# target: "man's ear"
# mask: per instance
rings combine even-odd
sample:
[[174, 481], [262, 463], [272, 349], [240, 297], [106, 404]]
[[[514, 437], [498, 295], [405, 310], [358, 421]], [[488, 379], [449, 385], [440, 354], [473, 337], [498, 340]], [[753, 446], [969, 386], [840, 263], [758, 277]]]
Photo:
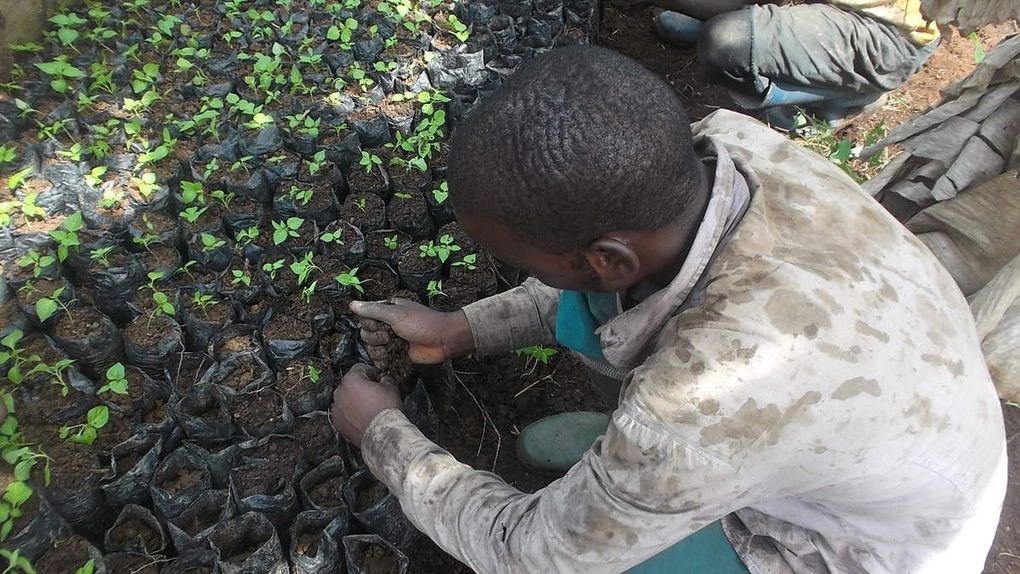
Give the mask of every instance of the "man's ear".
[[641, 271], [640, 259], [634, 250], [625, 242], [613, 237], [605, 236], [591, 243], [583, 253], [585, 258], [590, 266], [600, 278], [601, 287], [607, 291], [621, 291], [628, 288], [638, 281]]

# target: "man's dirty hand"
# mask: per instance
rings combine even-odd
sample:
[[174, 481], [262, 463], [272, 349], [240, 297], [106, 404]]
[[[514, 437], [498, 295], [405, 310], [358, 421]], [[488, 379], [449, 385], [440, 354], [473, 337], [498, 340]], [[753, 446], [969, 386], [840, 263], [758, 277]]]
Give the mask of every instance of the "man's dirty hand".
[[474, 344], [467, 318], [461, 310], [450, 313], [438, 312], [418, 303], [401, 299], [376, 302], [351, 302], [350, 309], [361, 318], [361, 336], [366, 345], [373, 346], [387, 345], [390, 334], [383, 324], [388, 324], [393, 333], [409, 343], [408, 354], [413, 362], [423, 364], [436, 364], [452, 358], [469, 354], [474, 350]]
[[390, 408], [403, 409], [396, 384], [388, 377], [380, 377], [375, 369], [363, 364], [357, 364], [349, 370], [334, 393], [331, 414], [332, 426], [356, 447], [360, 448], [363, 435], [371, 421], [382, 411]]

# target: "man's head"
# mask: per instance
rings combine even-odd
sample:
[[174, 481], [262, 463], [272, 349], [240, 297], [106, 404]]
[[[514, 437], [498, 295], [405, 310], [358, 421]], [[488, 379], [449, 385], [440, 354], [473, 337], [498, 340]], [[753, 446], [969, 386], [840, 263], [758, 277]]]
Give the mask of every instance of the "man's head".
[[526, 269], [550, 286], [588, 290], [622, 290], [656, 272], [661, 265], [654, 254], [646, 253], [680, 226], [691, 223], [685, 216], [702, 206], [706, 190], [702, 166], [693, 149], [688, 120], [681, 103], [665, 83], [633, 61], [614, 52], [593, 46], [554, 50], [524, 65], [498, 90], [473, 111], [453, 139], [448, 176], [454, 206], [463, 228], [498, 257]]

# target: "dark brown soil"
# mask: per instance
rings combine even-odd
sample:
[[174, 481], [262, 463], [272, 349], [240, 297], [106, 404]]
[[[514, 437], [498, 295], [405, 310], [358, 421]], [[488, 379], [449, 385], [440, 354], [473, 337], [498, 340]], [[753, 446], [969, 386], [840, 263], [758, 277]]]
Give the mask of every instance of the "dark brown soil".
[[180, 328], [174, 320], [168, 316], [162, 315], [151, 317], [144, 315], [140, 315], [124, 329], [124, 336], [139, 346], [145, 348], [151, 348], [166, 338], [179, 338]]
[[380, 114], [379, 109], [375, 106], [362, 106], [354, 110], [348, 117], [349, 120], [359, 121], [372, 120]]
[[[395, 261], [396, 257], [400, 250], [408, 246], [411, 240], [409, 236], [399, 231], [393, 230], [380, 230], [375, 232], [370, 233], [365, 236], [365, 244], [366, 256], [370, 258], [380, 260]], [[397, 242], [397, 246], [394, 250], [386, 246], [386, 237], [395, 237]]]
[[[44, 451], [54, 460], [51, 465], [52, 475], [51, 488], [60, 489], [67, 491], [85, 491], [95, 486], [102, 468], [96, 455], [96, 451], [88, 445], [80, 445], [56, 440], [54, 433], [53, 440]], [[106, 430], [102, 428], [101, 433]]]
[[390, 549], [384, 546], [377, 544], [373, 544], [366, 547], [359, 560], [360, 565], [366, 574], [397, 574], [399, 571], [399, 563], [396, 557]]
[[287, 313], [280, 313], [275, 315], [269, 324], [264, 328], [263, 335], [266, 341], [281, 340], [288, 340], [293, 341], [310, 339], [314, 336], [314, 332], [308, 322], [300, 318]]
[[337, 453], [334, 431], [327, 416], [308, 416], [296, 418], [292, 434], [303, 447], [306, 458], [312, 466], [316, 466]]
[[144, 378], [141, 372], [135, 367], [129, 365], [125, 367], [125, 378], [128, 382], [128, 390], [127, 394], [120, 394], [109, 391], [101, 395], [102, 399], [109, 403], [118, 406], [123, 413], [129, 414], [132, 412], [136, 401], [142, 395], [144, 387]]
[[219, 383], [224, 386], [239, 391], [260, 377], [265, 372], [265, 366], [258, 361], [255, 357], [249, 354], [245, 354], [240, 356], [233, 364], [232, 371]]
[[70, 311], [69, 316], [62, 316], [57, 322], [55, 328], [55, 335], [63, 340], [82, 341], [92, 340], [95, 335], [104, 334], [109, 323], [107, 318], [97, 310], [89, 308], [77, 308]]
[[294, 198], [289, 198], [294, 204], [297, 209], [307, 212], [315, 212], [328, 209], [333, 203], [334, 199], [331, 188], [326, 182], [319, 182], [317, 183], [311, 183], [293, 184], [289, 185], [285, 183], [281, 186], [280, 194], [288, 193], [293, 190], [300, 192], [311, 189], [313, 193], [307, 204], [303, 204]]
[[[28, 290], [23, 291], [19, 289], [18, 296], [19, 300], [28, 305], [33, 305], [42, 298], [51, 297], [56, 290], [66, 286], [66, 283], [60, 278], [54, 279], [41, 278], [31, 281], [30, 283], [34, 289], [30, 291]], [[58, 311], [59, 314], [64, 311]]]
[[453, 279], [443, 280], [442, 290], [442, 294], [434, 296], [428, 305], [437, 310], [448, 312], [456, 311], [477, 300], [476, 289]]
[[258, 392], [237, 394], [229, 398], [230, 409], [235, 423], [243, 429], [250, 430], [275, 424], [283, 419], [283, 401], [279, 395], [271, 391], [262, 391]]
[[343, 499], [341, 493], [342, 488], [346, 482], [346, 477], [338, 476], [322, 482], [314, 486], [308, 494], [312, 502], [322, 508], [329, 508], [343, 505]]
[[379, 502], [389, 494], [387, 487], [381, 483], [373, 481], [367, 486], [363, 488], [358, 492], [353, 509], [354, 512], [363, 512], [371, 508]]
[[181, 259], [180, 253], [172, 247], [164, 244], [157, 244], [150, 246], [149, 251], [142, 251], [139, 255], [140, 260], [147, 270], [152, 270], [167, 267], [174, 265], [179, 267]]
[[361, 296], [362, 299], [370, 301], [387, 299], [397, 286], [399, 280], [396, 274], [383, 267], [372, 265], [364, 265], [360, 269], [358, 274], [365, 292]]
[[[368, 193], [352, 193], [345, 200], [340, 210], [340, 217], [352, 223], [365, 233], [386, 227], [386, 205], [382, 198], [374, 194]], [[365, 173], [363, 172], [351, 171], [354, 173]], [[352, 180], [351, 184], [353, 189], [354, 184]]]
[[198, 382], [212, 364], [211, 359], [204, 363], [181, 362], [177, 364], [177, 369], [171, 370], [170, 374], [178, 389], [183, 393], [190, 389], [194, 384]]
[[301, 451], [293, 441], [274, 436], [265, 444], [245, 454], [246, 458], [259, 460], [243, 467], [234, 469], [231, 474], [241, 497], [246, 497], [255, 494], [276, 495], [294, 479], [294, 469], [301, 455]]
[[195, 536], [215, 525], [220, 520], [220, 514], [219, 509], [209, 506], [190, 514], [185, 521], [179, 523], [175, 522], [175, 524], [191, 536]]
[[401, 252], [398, 258], [398, 270], [403, 275], [420, 275], [436, 271], [437, 267], [442, 267], [442, 263], [438, 257], [422, 256], [419, 247], [427, 245], [427, 240], [411, 245]]
[[[420, 228], [423, 220], [429, 221], [429, 213], [424, 196], [418, 191], [412, 192], [399, 192], [411, 197], [402, 197], [395, 194], [388, 204], [386, 212], [390, 225], [397, 229], [408, 230]], [[426, 187], [430, 184], [426, 181]]]
[[160, 212], [147, 212], [134, 219], [133, 224], [140, 229], [149, 234], [160, 235], [176, 228], [177, 225], [176, 220]]
[[[390, 330], [390, 340], [388, 344], [370, 346], [366, 345], [366, 349], [373, 364], [379, 371], [381, 375], [391, 377], [395, 380], [403, 393], [409, 392], [413, 386], [411, 379], [411, 374], [413, 370], [413, 366], [408, 355], [408, 343], [395, 335]], [[389, 330], [388, 325], [382, 328]]]
[[473, 239], [464, 232], [456, 222], [451, 222], [440, 228], [436, 234], [437, 239], [445, 235], [449, 235], [454, 239], [454, 243], [462, 248], [459, 253], [473, 253], [471, 252], [481, 253], [481, 246]]
[[88, 543], [85, 539], [78, 536], [73, 536], [67, 539], [59, 541], [40, 558], [34, 565], [37, 572], [51, 574], [72, 574], [86, 563], [90, 558], [88, 551]]
[[116, 459], [117, 469], [117, 476], [121, 477], [134, 468], [147, 452], [141, 451], [131, 451], [119, 453]]
[[176, 493], [201, 483], [204, 479], [206, 474], [203, 469], [199, 469], [184, 467], [175, 475], [167, 476], [162, 482], [162, 487], [167, 491]]
[[413, 167], [405, 169], [395, 167], [390, 169], [389, 174], [394, 192], [413, 194], [423, 193], [433, 188], [433, 182], [429, 172], [423, 172]]
[[194, 303], [193, 299], [185, 299], [185, 304], [192, 316], [201, 321], [207, 323], [224, 325], [228, 323], [232, 320], [232, 310], [229, 304], [224, 301], [217, 301], [213, 304], [208, 305], [203, 309]]
[[136, 539], [141, 539], [145, 549], [152, 550], [158, 550], [161, 544], [161, 537], [160, 533], [154, 530], [148, 525], [138, 520], [132, 519], [124, 522], [114, 527], [109, 533], [112, 541], [117, 544], [122, 545]]
[[261, 349], [251, 334], [240, 334], [227, 340], [220, 345], [218, 356], [214, 358], [221, 361], [227, 358], [240, 353], [257, 352]]
[[108, 269], [122, 268], [132, 263], [133, 259], [127, 251], [120, 247], [116, 247], [106, 254], [107, 265], [98, 259], [92, 259], [89, 269], [89, 273], [96, 273]]
[[[329, 367], [319, 358], [300, 358], [290, 363], [277, 373], [277, 388], [288, 402], [295, 402], [317, 390], [317, 385], [326, 384], [325, 380]], [[313, 381], [309, 376], [309, 366], [313, 367], [321, 373], [319, 382]]]
[[141, 419], [142, 422], [148, 424], [155, 424], [164, 421], [166, 417], [166, 401], [162, 400], [156, 400], [140, 408], [144, 409]]

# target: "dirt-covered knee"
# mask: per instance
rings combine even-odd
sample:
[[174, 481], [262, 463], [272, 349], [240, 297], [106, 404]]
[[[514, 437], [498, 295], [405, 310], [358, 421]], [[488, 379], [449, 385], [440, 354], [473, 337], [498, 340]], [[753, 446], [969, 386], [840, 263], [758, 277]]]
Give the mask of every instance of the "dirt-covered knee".
[[753, 77], [751, 61], [751, 11], [741, 10], [719, 15], [707, 21], [701, 31], [698, 44], [698, 57], [703, 68], [715, 81], [740, 82], [748, 81]]

